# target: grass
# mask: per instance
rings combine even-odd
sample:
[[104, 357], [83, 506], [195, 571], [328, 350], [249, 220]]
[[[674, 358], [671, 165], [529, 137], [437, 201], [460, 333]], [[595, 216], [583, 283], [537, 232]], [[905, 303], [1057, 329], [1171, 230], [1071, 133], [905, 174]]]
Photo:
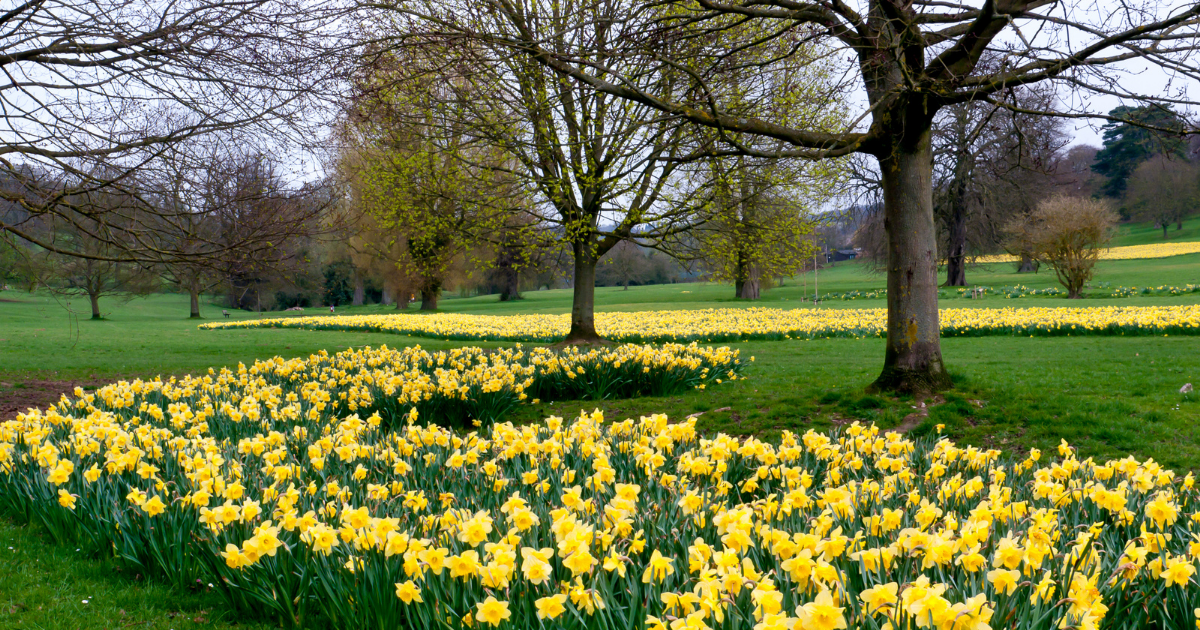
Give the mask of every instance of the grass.
[[1176, 230], [1176, 226], [1172, 224], [1169, 229], [1166, 241], [1164, 241], [1162, 230], [1151, 223], [1137, 223], [1121, 225], [1112, 243], [1113, 247], [1180, 241], [1200, 241], [1200, 218], [1193, 218], [1184, 222], [1182, 230]]
[[96, 630], [129, 628], [139, 630], [221, 630], [230, 629], [253, 630], [270, 627], [264, 624], [236, 619], [225, 611], [224, 599], [203, 584], [188, 592], [176, 591], [159, 583], [128, 575], [113, 563], [85, 557], [72, 547], [55, 544], [37, 527], [16, 524], [0, 518], [0, 606], [0, 628]]
[[[598, 407], [612, 420], [663, 411], [675, 419], [698, 413], [703, 431], [771, 437], [785, 430], [825, 429], [857, 420], [924, 433], [943, 423], [946, 432], [960, 442], [1009, 450], [1053, 447], [1066, 438], [1085, 456], [1150, 458], [1179, 471], [1200, 469], [1200, 397], [1178, 393], [1184, 382], [1200, 385], [1200, 337], [1141, 337], [1023, 338], [991, 337], [942, 340], [944, 357], [956, 380], [956, 390], [927, 401], [864, 394], [880, 367], [884, 341], [877, 339], [730, 343], [755, 359], [745, 380], [671, 397], [522, 406], [511, 418], [519, 423], [552, 415], [569, 416]], [[104, 382], [120, 378], [183, 374], [278, 355], [288, 357], [366, 345], [415, 345], [435, 350], [464, 344], [383, 334], [290, 330], [198, 331], [183, 296], [158, 295], [125, 303], [104, 301], [105, 321], [76, 318], [63, 304], [43, 294], [0, 293], [0, 401], [18, 399], [36, 380]], [[220, 599], [203, 588], [183, 593], [124, 574], [103, 559], [86, 558], [45, 538], [39, 528], [0, 519], [0, 628], [265, 628], [223, 615]], [[811, 276], [765, 292], [763, 301], [752, 304], [731, 300], [731, 287], [706, 283], [597, 290], [597, 310], [636, 310], [755, 306], [813, 308], [801, 299], [812, 291]], [[1095, 281], [1127, 286], [1200, 283], [1200, 254], [1152, 260], [1102, 262]], [[497, 314], [570, 311], [570, 290], [528, 292], [520, 303], [499, 303], [494, 296], [443, 299], [443, 311]], [[1200, 301], [1195, 295], [1071, 301], [1057, 298], [944, 300], [942, 305], [974, 307], [1185, 304]], [[820, 273], [821, 293], [880, 288], [885, 280], [859, 263], [841, 263]], [[969, 282], [988, 285], [1056, 286], [1052, 273], [1016, 275], [1008, 264], [968, 270]], [[1154, 242], [1161, 231], [1124, 227], [1118, 245]], [[884, 307], [883, 299], [823, 302], [821, 308]], [[1178, 236], [1200, 239], [1200, 221], [1194, 221]], [[387, 307], [371, 306], [341, 312], [383, 312]], [[219, 315], [219, 307], [204, 305], [206, 316]], [[260, 317], [238, 311], [233, 317]]]

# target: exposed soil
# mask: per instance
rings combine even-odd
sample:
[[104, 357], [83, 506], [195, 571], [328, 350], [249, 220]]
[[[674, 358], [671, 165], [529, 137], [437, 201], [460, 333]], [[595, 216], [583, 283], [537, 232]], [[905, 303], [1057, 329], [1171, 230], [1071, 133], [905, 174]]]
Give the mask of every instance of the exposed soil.
[[931, 407], [944, 403], [945, 399], [941, 396], [937, 395], [926, 401], [922, 401], [912, 407], [915, 411], [905, 416], [901, 423], [888, 431], [905, 434], [919, 426], [929, 415], [929, 411]]
[[14, 383], [0, 382], [0, 421], [15, 418], [18, 413], [22, 413], [31, 407], [44, 408], [58, 401], [63, 394], [73, 397], [73, 391], [76, 386], [92, 388], [107, 384], [111, 380], [28, 380]]

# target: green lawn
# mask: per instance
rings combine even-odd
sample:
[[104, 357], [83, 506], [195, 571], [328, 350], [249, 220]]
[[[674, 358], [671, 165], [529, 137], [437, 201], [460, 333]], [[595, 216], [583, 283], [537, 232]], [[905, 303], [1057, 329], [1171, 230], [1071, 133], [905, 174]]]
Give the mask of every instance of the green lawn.
[[[1200, 398], [1178, 393], [1184, 383], [1200, 384], [1200, 337], [1136, 337], [1029, 338], [987, 337], [943, 340], [944, 359], [957, 380], [957, 390], [928, 401], [865, 395], [863, 390], [882, 366], [882, 339], [730, 343], [755, 359], [744, 380], [668, 398], [574, 402], [521, 407], [513, 416], [514, 422], [601, 408], [611, 420], [663, 411], [675, 419], [698, 413], [702, 430], [768, 437], [784, 430], [824, 429], [858, 419], [925, 433], [938, 423], [961, 442], [1004, 449], [1051, 448], [1065, 437], [1086, 456], [1150, 458], [1177, 470], [1200, 470]], [[105, 321], [76, 318], [59, 302], [43, 294], [0, 292], [0, 401], [26, 400], [33, 389], [159, 374], [181, 374], [278, 355], [289, 357], [366, 345], [419, 345], [432, 350], [464, 344], [381, 334], [270, 329], [202, 332], [187, 317], [186, 297], [158, 295], [125, 303], [104, 301]], [[83, 558], [45, 539], [38, 528], [0, 519], [0, 523], [0, 628], [233, 628], [238, 621], [222, 616], [219, 600], [201, 587], [184, 594], [122, 574], [101, 560]], [[814, 308], [801, 300], [812, 288], [812, 275], [765, 292], [763, 301], [751, 304], [731, 300], [731, 286], [704, 283], [597, 290], [598, 310], [632, 310], [755, 306]], [[1128, 286], [1200, 283], [1200, 254], [1153, 260], [1103, 262], [1095, 281]], [[569, 311], [570, 290], [529, 292], [519, 303], [499, 303], [495, 296], [443, 299], [443, 311], [497, 314]], [[1051, 298], [943, 300], [943, 306], [973, 307], [1190, 304], [1200, 302], [1200, 293], [1175, 297], [1068, 300]], [[881, 288], [885, 280], [860, 263], [841, 263], [820, 273], [821, 293]], [[1056, 286], [1052, 273], [1016, 275], [1007, 264], [967, 271], [972, 284]], [[819, 308], [884, 307], [884, 300], [832, 301]], [[207, 321], [220, 319], [220, 307], [204, 304]], [[383, 312], [385, 307], [373, 306], [339, 312]], [[1132, 231], [1121, 238], [1142, 239], [1144, 232]], [[236, 312], [234, 318], [256, 318], [264, 315]]]
[[1111, 245], [1115, 247], [1120, 246], [1138, 245], [1179, 241], [1200, 241], [1200, 218], [1193, 218], [1183, 222], [1183, 230], [1176, 230], [1175, 225], [1170, 226], [1166, 240], [1164, 242], [1162, 228], [1157, 228], [1151, 223], [1142, 223], [1121, 225]]

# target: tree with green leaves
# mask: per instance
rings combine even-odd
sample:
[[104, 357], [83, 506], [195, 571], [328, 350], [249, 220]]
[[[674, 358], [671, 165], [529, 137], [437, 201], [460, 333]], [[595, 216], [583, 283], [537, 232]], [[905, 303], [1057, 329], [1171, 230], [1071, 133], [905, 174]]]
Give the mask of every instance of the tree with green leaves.
[[[530, 208], [538, 224], [562, 236], [571, 249], [574, 293], [567, 343], [594, 343], [601, 340], [595, 328], [594, 297], [597, 264], [622, 240], [660, 249], [707, 220], [688, 199], [691, 186], [681, 175], [684, 166], [709, 153], [720, 141], [720, 131], [702, 131], [671, 115], [663, 116], [656, 106], [596, 90], [587, 80], [565, 75], [528, 54], [514, 51], [513, 43], [533, 37], [580, 73], [602, 63], [608, 76], [635, 75], [650, 69], [655, 90], [663, 94], [690, 98], [690, 63], [657, 68], [651, 60], [627, 55], [629, 43], [640, 39], [642, 23], [628, 20], [631, 14], [669, 16], [671, 9], [627, 0], [524, 0], [509, 4], [415, 0], [391, 4], [365, 3], [365, 11], [378, 15], [381, 26], [374, 35], [409, 50], [438, 50], [448, 65], [467, 79], [455, 103], [478, 137], [506, 150], [539, 198]], [[793, 102], [778, 104], [789, 113], [806, 110], [808, 119], [837, 113], [802, 97], [811, 84], [827, 91], [826, 78], [805, 70], [828, 65], [785, 60], [809, 59], [812, 48], [803, 41], [781, 42], [729, 60], [728, 81], [708, 86], [712, 93], [749, 103], [747, 96], [765, 89], [787, 89]], [[760, 74], [754, 66], [772, 62], [789, 66], [789, 73]], [[711, 46], [724, 46], [726, 38], [718, 32], [707, 40]], [[684, 51], [689, 45], [669, 44]]]
[[401, 58], [382, 53], [357, 78], [357, 96], [342, 128], [341, 168], [352, 183], [348, 189], [352, 201], [387, 238], [374, 249], [394, 254], [393, 264], [414, 284], [413, 290], [420, 295], [422, 310], [435, 310], [441, 292], [455, 268], [468, 273], [488, 267], [493, 260], [485, 254], [491, 238], [513, 230], [507, 219], [523, 190], [510, 174], [507, 154], [495, 147], [478, 141], [471, 129], [459, 123], [455, 94], [463, 82], [462, 77], [450, 73], [442, 74], [440, 82], [405, 74], [405, 70], [423, 64], [437, 64], [437, 60], [425, 54]]
[[686, 260], [698, 261], [713, 280], [732, 282], [736, 299], [759, 300], [764, 279], [788, 276], [800, 271], [817, 250], [813, 235], [817, 211], [834, 193], [845, 178], [834, 162], [813, 164], [794, 160], [757, 159], [745, 156], [707, 158], [688, 171], [691, 181], [700, 185], [694, 192], [701, 206], [697, 213], [706, 219], [681, 242], [692, 244], [692, 248], [677, 246], [673, 249]]
[[1109, 112], [1109, 121], [1103, 127], [1103, 146], [1096, 156], [1093, 170], [1107, 178], [1102, 190], [1103, 194], [1115, 198], [1122, 198], [1126, 191], [1129, 179], [1140, 164], [1155, 155], [1163, 155], [1184, 159], [1186, 155], [1186, 143], [1182, 136], [1189, 126], [1170, 105], [1162, 104], [1139, 106], [1122, 105]]

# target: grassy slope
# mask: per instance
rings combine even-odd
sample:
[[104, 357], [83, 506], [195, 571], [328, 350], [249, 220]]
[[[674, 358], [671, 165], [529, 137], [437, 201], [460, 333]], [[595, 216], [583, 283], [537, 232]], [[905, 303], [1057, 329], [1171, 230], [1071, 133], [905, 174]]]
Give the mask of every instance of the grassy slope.
[[[521, 421], [600, 407], [612, 419], [663, 411], [676, 419], [697, 412], [702, 429], [744, 435], [773, 435], [783, 430], [804, 431], [862, 418], [889, 427], [903, 423], [923, 432], [942, 422], [950, 434], [965, 442], [1008, 449], [1052, 446], [1065, 437], [1087, 455], [1107, 458], [1133, 454], [1178, 469], [1200, 469], [1200, 437], [1196, 431], [1200, 400], [1177, 393], [1184, 381], [1200, 385], [1200, 338], [1011, 338], [944, 339], [944, 355], [960, 386], [941, 403], [921, 410], [914, 400], [867, 396], [862, 390], [878, 371], [884, 342], [877, 339], [734, 343], [755, 360], [747, 380], [669, 398], [567, 403], [522, 407], [513, 419]], [[296, 356], [351, 346], [419, 344], [433, 350], [458, 344], [390, 335], [285, 330], [197, 331], [195, 321], [186, 319], [186, 297], [156, 296], [127, 303], [104, 302], [107, 321], [76, 320], [57, 302], [43, 295], [0, 293], [0, 397], [13, 393], [28, 379], [97, 379], [184, 373], [277, 355]], [[0, 580], [0, 627], [73, 627], [216, 628], [246, 627], [222, 616], [219, 599], [203, 593], [178, 593], [114, 573], [107, 564], [81, 559], [43, 539], [37, 529], [0, 520], [0, 575], [11, 576]], [[598, 289], [598, 310], [633, 310], [754, 306], [803, 307], [804, 281], [794, 278], [753, 305], [732, 301], [729, 286], [700, 284]], [[1156, 260], [1104, 262], [1098, 270], [1096, 281], [1129, 286], [1200, 283], [1200, 254]], [[541, 291], [516, 304], [500, 304], [493, 296], [443, 300], [443, 310], [475, 313], [568, 312], [570, 291]], [[943, 306], [973, 307], [1185, 304], [1200, 301], [1200, 295], [1119, 299], [944, 300]], [[884, 280], [856, 264], [841, 264], [820, 274], [822, 292], [880, 288]], [[970, 270], [967, 279], [977, 284], [1055, 286], [1051, 273], [1016, 276], [1007, 265]], [[1155, 231], [1142, 229], [1121, 235], [1121, 245], [1154, 242]], [[829, 301], [822, 308], [883, 307], [883, 300]], [[1200, 239], [1200, 221], [1182, 234]], [[206, 316], [219, 316], [219, 308], [205, 306]], [[384, 312], [383, 307], [365, 307], [355, 312]]]

